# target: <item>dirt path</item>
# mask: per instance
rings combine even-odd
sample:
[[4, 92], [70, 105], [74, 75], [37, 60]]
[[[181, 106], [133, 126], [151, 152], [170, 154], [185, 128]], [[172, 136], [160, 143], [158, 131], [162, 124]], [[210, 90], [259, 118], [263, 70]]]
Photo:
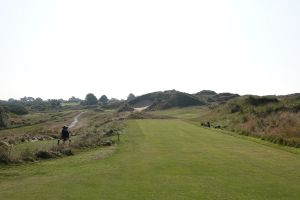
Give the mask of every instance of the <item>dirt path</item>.
[[133, 109], [137, 112], [140, 112], [148, 108], [150, 106], [144, 106], [146, 107], [141, 107], [135, 108]]
[[68, 127], [71, 128], [75, 127], [79, 121], [79, 117], [84, 113], [86, 112], [83, 112], [79, 113], [79, 114], [75, 116], [74, 120], [70, 123]]

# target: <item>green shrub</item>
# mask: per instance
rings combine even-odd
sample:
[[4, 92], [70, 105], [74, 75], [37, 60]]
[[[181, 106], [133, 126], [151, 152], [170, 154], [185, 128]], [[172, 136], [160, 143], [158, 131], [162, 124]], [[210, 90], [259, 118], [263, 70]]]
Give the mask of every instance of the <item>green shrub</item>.
[[130, 112], [135, 110], [127, 103], [125, 103], [119, 107], [118, 112]]
[[15, 114], [19, 115], [23, 115], [28, 114], [28, 110], [22, 105], [20, 104], [9, 104], [8, 106], [7, 104], [8, 111]]
[[86, 95], [85, 101], [86, 105], [97, 105], [98, 101], [95, 95], [91, 93], [90, 93]]
[[6, 128], [8, 125], [8, 116], [5, 110], [0, 106], [0, 128]]
[[74, 155], [73, 151], [71, 150], [73, 149], [68, 148], [64, 148], [59, 152], [63, 154], [63, 155], [70, 156]]
[[230, 104], [229, 106], [231, 114], [232, 113], [241, 112], [242, 110], [241, 106], [237, 104]]
[[272, 97], [258, 97], [250, 96], [246, 98], [246, 101], [248, 104], [256, 106], [263, 105], [270, 103], [276, 103], [280, 101], [276, 98]]
[[0, 164], [3, 163], [7, 164], [7, 163], [11, 162], [10, 152], [11, 148], [10, 150], [10, 145], [8, 143], [4, 142], [0, 142]]
[[54, 153], [50, 151], [46, 151], [43, 150], [39, 151], [36, 153], [35, 154], [36, 157], [40, 159], [48, 159], [57, 157], [58, 156]]
[[102, 142], [102, 138], [101, 135], [94, 133], [88, 133], [90, 134], [83, 135], [73, 144], [72, 145], [73, 147], [78, 148], [85, 148], [89, 147], [100, 146], [101, 142]]
[[20, 159], [24, 161], [28, 161], [33, 162], [35, 160], [33, 151], [31, 149], [27, 148], [23, 150], [20, 155]]
[[300, 112], [300, 103], [296, 104], [292, 106], [292, 111], [295, 112]]

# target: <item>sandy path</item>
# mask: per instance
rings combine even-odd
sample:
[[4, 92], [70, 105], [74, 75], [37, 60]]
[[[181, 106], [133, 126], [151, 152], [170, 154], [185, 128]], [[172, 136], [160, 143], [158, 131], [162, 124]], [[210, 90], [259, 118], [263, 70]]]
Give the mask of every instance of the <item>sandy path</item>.
[[84, 113], [86, 112], [82, 112], [80, 113], [77, 115], [76, 115], [74, 119], [68, 127], [71, 128], [75, 127], [79, 121], [79, 117]]
[[135, 111], [140, 112], [148, 108], [150, 106], [146, 106], [144, 107], [134, 108]]

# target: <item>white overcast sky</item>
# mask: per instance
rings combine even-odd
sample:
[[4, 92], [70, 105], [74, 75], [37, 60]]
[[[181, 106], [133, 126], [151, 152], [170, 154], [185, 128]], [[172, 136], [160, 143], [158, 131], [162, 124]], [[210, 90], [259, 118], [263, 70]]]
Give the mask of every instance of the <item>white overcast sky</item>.
[[105, 93], [108, 97], [125, 98], [131, 92], [137, 95], [160, 90], [174, 89], [190, 93], [194, 93], [204, 89], [210, 89], [219, 92], [230, 92], [242, 94], [284, 94], [300, 92], [300, 0], [218, 0], [193, 1], [187, 0], [153, 0], [149, 1], [137, 0], [76, 1], [50, 0], [25, 1], [7, 0], [0, 0], [0, 99], [17, 98], [25, 96], [48, 98], [62, 98], [67, 99], [72, 96], [84, 98], [87, 93], [92, 92], [98, 97]]

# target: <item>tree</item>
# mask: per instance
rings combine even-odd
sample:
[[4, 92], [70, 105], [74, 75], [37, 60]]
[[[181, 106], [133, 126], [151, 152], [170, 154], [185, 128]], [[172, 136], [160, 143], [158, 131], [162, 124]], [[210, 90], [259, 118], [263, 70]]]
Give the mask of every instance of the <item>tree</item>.
[[35, 100], [33, 97], [27, 97], [27, 100], [31, 102]]
[[21, 103], [22, 102], [27, 102], [27, 97], [26, 96], [22, 98], [20, 98]]
[[54, 99], [49, 99], [48, 102], [51, 108], [60, 108], [61, 107], [61, 103], [60, 100]]
[[22, 104], [18, 103], [10, 103], [12, 104], [8, 104], [7, 107], [9, 112], [19, 115], [23, 115], [28, 114], [28, 111]]
[[135, 95], [131, 93], [130, 93], [127, 98], [127, 101], [130, 101], [134, 99], [135, 97]]
[[10, 98], [9, 97], [8, 102], [16, 102], [16, 100], [12, 98]]
[[37, 110], [42, 111], [47, 109], [47, 103], [43, 101], [43, 99], [39, 97], [37, 98], [32, 102], [32, 107], [30, 108]]
[[86, 105], [96, 105], [98, 103], [97, 99], [95, 95], [91, 93], [87, 94], [85, 99], [86, 103]]
[[81, 102], [81, 99], [77, 98], [73, 96], [70, 98], [69, 98], [68, 102], [72, 103], [75, 102]]
[[24, 96], [26, 97], [20, 98], [21, 103], [22, 102], [31, 102], [35, 100], [33, 97], [28, 97]]
[[99, 99], [100, 104], [103, 105], [107, 104], [108, 103], [108, 99], [106, 95], [102, 95]]
[[39, 97], [35, 99], [34, 102], [37, 103], [42, 103], [43, 101], [43, 99]]
[[117, 103], [121, 101], [116, 98], [111, 98], [109, 101], [109, 103]]

